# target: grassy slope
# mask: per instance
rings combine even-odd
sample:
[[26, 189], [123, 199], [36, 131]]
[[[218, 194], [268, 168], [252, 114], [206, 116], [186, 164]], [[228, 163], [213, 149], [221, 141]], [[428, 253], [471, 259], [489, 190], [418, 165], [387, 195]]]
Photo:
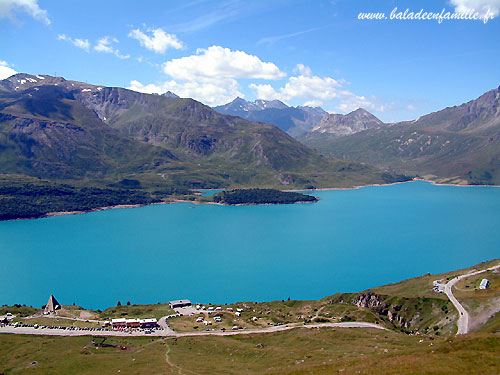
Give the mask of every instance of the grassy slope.
[[500, 259], [495, 259], [490, 261], [484, 262], [478, 264], [461, 270], [457, 270], [434, 275], [428, 274], [423, 276], [401, 281], [396, 283], [389, 284], [371, 289], [369, 290], [377, 293], [389, 295], [395, 295], [405, 297], [433, 297], [443, 299], [448, 299], [444, 294], [435, 293], [432, 289], [434, 280], [438, 280], [445, 279], [449, 280], [456, 276], [461, 275], [476, 270], [484, 269], [500, 264]]
[[116, 347], [96, 348], [89, 337], [45, 337], [9, 335], [0, 335], [0, 374], [117, 374], [217, 374], [330, 374], [340, 372], [346, 374], [366, 373], [373, 374], [473, 374], [495, 374], [500, 364], [500, 336], [483, 334], [444, 339], [428, 340], [395, 333], [360, 329], [298, 329], [281, 333], [226, 337], [197, 337], [162, 340], [154, 338], [109, 338], [105, 343], [125, 347], [124, 351]]
[[0, 105], [2, 120], [0, 124], [0, 161], [2, 165], [1, 172], [26, 174], [34, 176], [67, 179], [99, 178], [117, 176], [129, 173], [142, 173], [153, 170], [162, 165], [175, 164], [175, 157], [168, 150], [155, 147], [122, 136], [105, 125], [88, 109], [82, 106], [82, 104], [70, 97], [68, 93], [55, 87], [48, 86], [20, 97], [14, 95], [0, 96]]
[[126, 318], [160, 318], [167, 315], [175, 314], [175, 311], [170, 308], [168, 304], [160, 304], [131, 305], [123, 305], [119, 306], [111, 307], [98, 314], [99, 319]]
[[439, 176], [434, 178], [445, 182], [449, 181], [457, 183], [464, 182], [472, 184], [500, 184], [500, 170], [498, 163], [500, 151], [498, 126], [482, 130], [480, 119], [475, 124], [480, 129], [476, 131], [451, 131], [447, 129], [433, 128], [431, 120], [417, 124], [405, 123], [362, 132], [349, 136], [337, 138], [324, 134], [312, 134], [301, 139], [305, 144], [327, 154], [337, 157], [360, 162], [368, 162], [381, 168], [389, 168], [409, 174], [430, 175]]

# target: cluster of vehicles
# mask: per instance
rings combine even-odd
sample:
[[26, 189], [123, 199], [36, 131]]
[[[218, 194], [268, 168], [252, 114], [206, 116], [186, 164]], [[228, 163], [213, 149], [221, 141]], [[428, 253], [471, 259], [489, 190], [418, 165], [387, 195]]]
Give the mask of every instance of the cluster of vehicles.
[[[190, 313], [189, 316], [192, 317], [197, 314], [206, 314], [210, 315], [215, 313], [216, 314], [212, 320], [216, 323], [222, 323], [222, 307], [218, 306], [217, 307], [211, 306], [208, 307], [200, 305], [196, 305], [197, 313]], [[235, 312], [233, 308], [229, 307], [225, 310], [232, 314], [236, 317], [241, 317], [241, 315], [244, 310], [241, 308], [236, 308]], [[212, 326], [212, 321], [208, 320], [203, 316], [198, 316], [195, 321], [198, 323], [202, 323], [206, 326]], [[235, 325], [230, 330], [236, 330], [247, 329], [241, 326]], [[259, 318], [255, 316], [251, 318], [254, 322], [258, 322]], [[275, 323], [274, 326], [280, 326], [284, 324], [280, 322], [279, 323]], [[225, 328], [221, 328], [222, 332], [226, 330]], [[236, 323], [239, 320], [235, 320]], [[274, 324], [268, 323], [270, 325]], [[206, 330], [209, 331], [209, 329]]]
[[[65, 326], [49, 326], [34, 324], [28, 324], [16, 322], [17, 323], [9, 323], [8, 326], [11, 326], [16, 328], [25, 327], [37, 329], [52, 329], [72, 331], [111, 331], [110, 329], [104, 328], [85, 327]], [[6, 324], [2, 324], [2, 326], [7, 326]]]
[[440, 283], [436, 281], [433, 284], [433, 290], [436, 292], [440, 293], [444, 293], [445, 285]]
[[[221, 323], [223, 319], [222, 313], [224, 309], [220, 306], [206, 306], [198, 304], [195, 306], [198, 312], [192, 312], [188, 315], [191, 317], [195, 316], [197, 314], [206, 314], [210, 315], [215, 314], [213, 318], [213, 322], [207, 319], [203, 316], [198, 316], [195, 321], [198, 323], [202, 323], [206, 326], [210, 326], [214, 323]], [[243, 310], [242, 308], [236, 308], [236, 313], [232, 307], [228, 307], [224, 310], [227, 312], [233, 314], [237, 317], [240, 317]], [[244, 329], [243, 327], [239, 326], [233, 326], [232, 330]], [[221, 328], [222, 332], [226, 330], [226, 328]]]

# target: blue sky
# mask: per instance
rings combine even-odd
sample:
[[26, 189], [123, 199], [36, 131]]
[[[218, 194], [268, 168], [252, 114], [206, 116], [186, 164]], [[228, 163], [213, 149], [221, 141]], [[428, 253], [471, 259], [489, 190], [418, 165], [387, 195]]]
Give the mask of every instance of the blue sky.
[[[49, 74], [100, 85], [126, 87], [145, 92], [172, 91], [183, 97], [192, 97], [212, 106], [225, 103], [239, 96], [249, 99], [279, 99], [290, 105], [320, 105], [331, 113], [345, 113], [362, 106], [385, 121], [411, 120], [424, 114], [471, 100], [500, 85], [500, 0], [368, 1], [275, 0], [261, 1], [182, 1], [88, 0], [84, 1], [0, 0], [0, 77], [14, 71], [35, 74]], [[459, 20], [363, 20], [358, 19], [359, 12], [384, 12], [388, 19], [394, 8], [416, 12], [462, 11], [473, 7], [483, 15], [488, 8], [493, 18], [487, 21]]]

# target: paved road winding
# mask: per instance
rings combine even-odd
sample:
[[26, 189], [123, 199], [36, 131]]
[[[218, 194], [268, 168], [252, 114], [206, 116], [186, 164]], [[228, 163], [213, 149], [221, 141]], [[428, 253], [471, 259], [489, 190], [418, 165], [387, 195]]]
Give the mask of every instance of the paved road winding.
[[494, 270], [500, 268], [500, 265], [499, 265], [483, 270], [475, 271], [462, 275], [456, 277], [449, 281], [445, 286], [444, 291], [459, 313], [459, 317], [457, 323], [458, 329], [456, 335], [465, 334], [469, 333], [470, 321], [470, 315], [466, 310], [454, 296], [452, 292], [453, 286], [459, 281], [465, 278], [479, 274], [485, 272]]

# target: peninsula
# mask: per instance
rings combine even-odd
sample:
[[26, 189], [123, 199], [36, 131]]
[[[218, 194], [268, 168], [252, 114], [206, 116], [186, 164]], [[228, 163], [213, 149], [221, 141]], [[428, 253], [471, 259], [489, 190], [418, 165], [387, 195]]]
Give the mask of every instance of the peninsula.
[[251, 189], [234, 189], [214, 194], [213, 199], [215, 203], [230, 205], [242, 205], [265, 204], [279, 204], [302, 203], [308, 202], [310, 203], [319, 201], [316, 197], [296, 192], [288, 192], [275, 189], [267, 189], [253, 188]]

